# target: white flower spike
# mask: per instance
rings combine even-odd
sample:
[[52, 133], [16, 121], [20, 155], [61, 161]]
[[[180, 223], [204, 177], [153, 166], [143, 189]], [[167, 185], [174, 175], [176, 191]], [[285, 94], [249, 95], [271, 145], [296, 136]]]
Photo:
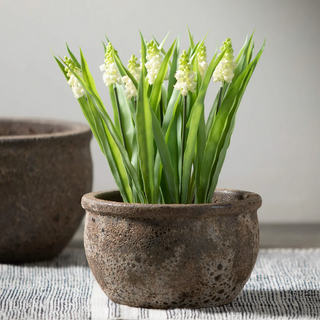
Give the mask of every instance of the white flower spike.
[[112, 85], [116, 83], [121, 84], [121, 77], [119, 73], [115, 63], [112, 55], [113, 49], [113, 45], [109, 42], [106, 50], [105, 59], [105, 64], [99, 67], [102, 72], [105, 71], [102, 76], [103, 78], [104, 83], [108, 86]]
[[68, 83], [71, 88], [74, 95], [76, 99], [78, 99], [82, 97], [85, 93], [85, 91], [76, 77], [71, 71], [71, 70], [75, 73], [80, 77], [82, 77], [82, 73], [81, 71], [70, 58], [66, 57], [65, 56], [64, 61], [64, 63], [68, 66], [64, 68], [66, 72], [67, 70], [67, 77], [69, 77]]
[[234, 69], [235, 69], [237, 65], [233, 60], [234, 60], [233, 51], [231, 40], [230, 38], [227, 38], [223, 45], [220, 49], [222, 51], [227, 48], [223, 58], [222, 59], [219, 63], [214, 72], [213, 75], [214, 82], [221, 82], [221, 87], [223, 86], [224, 82], [231, 83], [234, 76]]
[[187, 52], [184, 50], [180, 57], [179, 62], [179, 68], [174, 77], [178, 80], [174, 86], [177, 90], [180, 90], [182, 95], [185, 96], [187, 95], [189, 91], [193, 93], [195, 92], [196, 83], [195, 78], [196, 74], [192, 70]]
[[[127, 98], [127, 99], [131, 99], [132, 97], [136, 97], [138, 93], [137, 89], [134, 85], [132, 81], [128, 76], [124, 76], [123, 78], [122, 76], [122, 80], [125, 85], [125, 94]], [[135, 79], [135, 80], [139, 81], [140, 74], [141, 70], [141, 66], [140, 65], [137, 61], [138, 61], [138, 58], [134, 55], [133, 54], [129, 61], [128, 68], [128, 69]]]
[[206, 47], [203, 42], [200, 46], [197, 56], [198, 60], [198, 67], [201, 77], [203, 78], [207, 70], [208, 66], [207, 60]]
[[[145, 66], [147, 70], [147, 77], [149, 84], [154, 84], [156, 78], [159, 72], [163, 59], [162, 55], [160, 51], [157, 47], [156, 43], [152, 40], [147, 45], [147, 54], [146, 59], [147, 57], [147, 62]], [[169, 76], [169, 67], [168, 70], [164, 80], [168, 80]]]

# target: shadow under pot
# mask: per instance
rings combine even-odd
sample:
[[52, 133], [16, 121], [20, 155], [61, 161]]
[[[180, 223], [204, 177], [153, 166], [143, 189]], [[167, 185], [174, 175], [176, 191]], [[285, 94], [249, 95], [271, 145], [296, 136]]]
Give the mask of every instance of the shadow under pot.
[[262, 202], [261, 197], [254, 193], [236, 190], [216, 189], [212, 204], [143, 204], [123, 203], [119, 191], [91, 193], [83, 196], [82, 205], [86, 212], [84, 243], [87, 260], [95, 278], [106, 295], [114, 302], [130, 306], [160, 309], [179, 308], [201, 308], [214, 307], [230, 303], [240, 292], [249, 278], [255, 264], [259, 248], [259, 229], [257, 211]]
[[28, 119], [0, 119], [0, 263], [19, 263], [43, 260], [52, 258], [61, 252], [71, 239], [83, 218], [84, 212], [80, 205], [81, 195], [92, 190], [92, 165], [89, 146], [92, 135], [88, 125], [69, 122]]

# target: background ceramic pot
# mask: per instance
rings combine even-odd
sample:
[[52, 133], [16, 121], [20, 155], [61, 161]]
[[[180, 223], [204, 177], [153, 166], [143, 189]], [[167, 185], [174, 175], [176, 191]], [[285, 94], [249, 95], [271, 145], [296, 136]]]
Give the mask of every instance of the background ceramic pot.
[[86, 192], [90, 192], [92, 185], [92, 165], [89, 146], [92, 135], [88, 126], [76, 123], [46, 120], [10, 119], [0, 119], [0, 262], [15, 263], [48, 259], [53, 257], [60, 253], [70, 240], [81, 222], [84, 212], [80, 205], [81, 196]]
[[223, 189], [219, 189], [214, 193], [213, 204], [181, 205], [153, 205], [122, 203], [119, 191], [92, 193], [83, 196], [82, 205], [87, 213], [85, 223], [85, 236], [84, 240], [86, 256], [94, 276], [104, 292], [114, 302], [136, 307], [159, 308], [171, 308], [186, 307], [199, 308], [217, 306], [229, 303], [237, 296], [250, 276], [256, 260], [259, 248], [259, 229], [257, 215], [257, 210], [262, 204], [261, 196], [248, 192]]

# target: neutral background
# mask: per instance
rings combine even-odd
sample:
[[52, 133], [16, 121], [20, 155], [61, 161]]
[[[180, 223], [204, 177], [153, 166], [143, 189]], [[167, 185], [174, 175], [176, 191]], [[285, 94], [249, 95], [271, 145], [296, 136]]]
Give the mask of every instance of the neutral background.
[[[320, 173], [319, 169], [320, 149], [319, 138], [320, 94], [319, 83], [320, 65], [319, 61], [320, 1], [314, 0], [223, 1], [201, 0], [164, 0], [160, 1], [144, 0], [96, 0], [92, 1], [82, 0], [0, 0], [0, 90], [1, 96], [0, 117], [40, 117], [85, 121], [77, 102], [51, 55], [66, 55], [65, 41], [76, 53], [81, 46], [97, 83], [98, 89], [107, 107], [111, 111], [107, 89], [103, 84], [98, 66], [103, 63], [103, 49], [100, 41], [107, 35], [125, 62], [134, 53], [138, 56], [140, 42], [138, 29], [150, 40], [152, 34], [160, 40], [171, 30], [167, 45], [179, 34], [182, 48], [188, 46], [186, 28], [187, 24], [198, 41], [209, 31], [206, 42], [208, 55], [210, 58], [226, 37], [232, 37], [235, 53], [241, 48], [246, 36], [255, 29], [256, 48], [262, 47], [263, 39], [267, 39], [266, 49], [247, 89], [240, 108], [236, 126], [227, 157], [219, 182], [219, 187], [235, 188], [258, 192], [263, 198], [263, 206], [259, 212], [260, 222], [279, 223], [320, 222]], [[97, 143], [92, 141], [92, 152], [94, 167], [94, 190], [114, 188], [115, 184]], [[207, 99], [209, 107], [219, 85], [212, 83]]]

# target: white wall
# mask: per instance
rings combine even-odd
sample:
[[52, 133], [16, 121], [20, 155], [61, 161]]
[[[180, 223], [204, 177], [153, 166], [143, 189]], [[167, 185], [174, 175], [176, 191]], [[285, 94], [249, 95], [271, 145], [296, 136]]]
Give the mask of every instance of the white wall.
[[[218, 186], [255, 191], [262, 195], [264, 202], [259, 212], [260, 222], [320, 222], [319, 204], [320, 174], [318, 169], [320, 156], [319, 135], [320, 98], [319, 81], [320, 66], [319, 61], [320, 1], [278, 0], [259, 1], [165, 0], [160, 1], [142, 0], [96, 0], [92, 1], [82, 0], [0, 0], [0, 91], [1, 95], [0, 112], [1, 117], [42, 117], [85, 121], [78, 105], [50, 53], [63, 56], [66, 52], [65, 41], [75, 51], [81, 46], [97, 83], [100, 92], [110, 111], [107, 90], [102, 82], [98, 66], [103, 62], [103, 50], [100, 42], [106, 33], [119, 52], [123, 60], [127, 60], [132, 53], [139, 54], [139, 30], [150, 40], [151, 34], [160, 39], [171, 29], [168, 45], [180, 33], [183, 48], [187, 46], [186, 24], [188, 24], [196, 39], [200, 39], [209, 31], [206, 42], [209, 57], [215, 50], [227, 36], [232, 38], [236, 54], [242, 45], [246, 35], [255, 30], [256, 48], [260, 47], [265, 36], [267, 40], [266, 48], [245, 95], [239, 112], [235, 131]], [[115, 184], [96, 142], [92, 142], [92, 151], [94, 162], [94, 190], [114, 188]], [[210, 105], [218, 86], [213, 84], [207, 98]]]

